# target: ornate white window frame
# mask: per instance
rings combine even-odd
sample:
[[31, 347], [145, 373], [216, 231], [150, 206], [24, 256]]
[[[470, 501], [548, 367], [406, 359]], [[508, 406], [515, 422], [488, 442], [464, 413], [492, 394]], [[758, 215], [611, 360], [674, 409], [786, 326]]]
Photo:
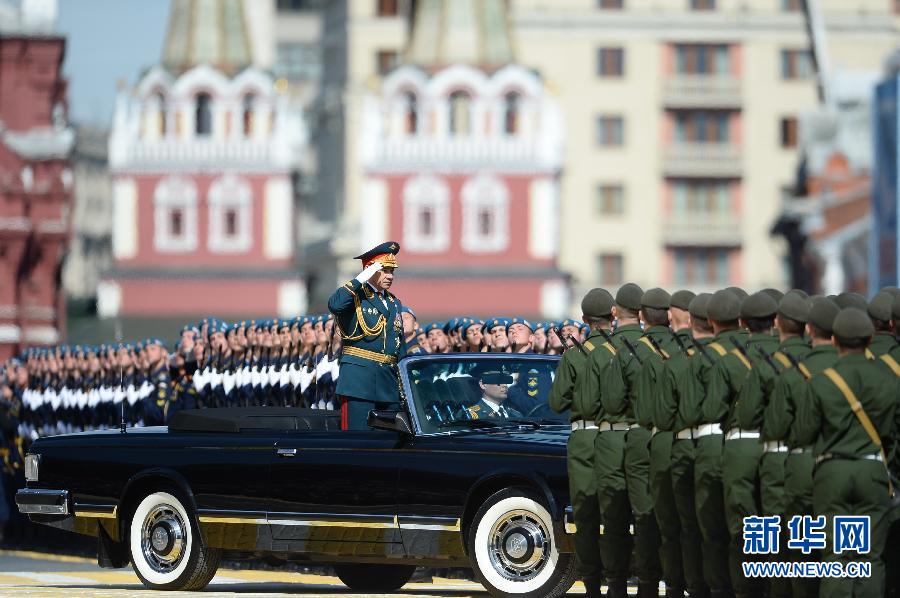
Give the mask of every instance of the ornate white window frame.
[[[163, 253], [180, 253], [194, 251], [197, 247], [197, 191], [196, 186], [192, 180], [182, 177], [168, 177], [161, 180], [157, 185], [154, 191], [154, 246], [157, 251]], [[170, 215], [173, 210], [182, 210], [182, 235], [176, 235], [170, 229]]]
[[[424, 253], [433, 253], [445, 251], [449, 248], [450, 236], [450, 193], [447, 183], [438, 177], [427, 175], [420, 175], [409, 179], [404, 186], [403, 195], [403, 226], [404, 248], [409, 251]], [[427, 209], [432, 211], [433, 230], [429, 235], [420, 229], [420, 212]]]
[[[493, 175], [481, 174], [466, 181], [461, 191], [462, 203], [462, 233], [461, 246], [464, 251], [472, 253], [495, 253], [505, 251], [509, 245], [509, 189], [503, 180]], [[483, 235], [479, 228], [479, 215], [484, 210], [491, 210], [495, 229], [488, 235]]]
[[[245, 253], [251, 249], [253, 241], [252, 235], [253, 201], [252, 189], [247, 181], [232, 174], [228, 174], [213, 181], [210, 187], [207, 198], [209, 207], [208, 238], [207, 244], [210, 252], [217, 253]], [[236, 214], [236, 235], [228, 236], [226, 228], [226, 214], [233, 209]]]

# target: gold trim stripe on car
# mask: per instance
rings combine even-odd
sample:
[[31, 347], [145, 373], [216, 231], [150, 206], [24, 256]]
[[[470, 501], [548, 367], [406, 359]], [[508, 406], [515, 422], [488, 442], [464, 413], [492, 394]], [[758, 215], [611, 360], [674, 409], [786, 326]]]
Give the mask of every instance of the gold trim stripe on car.
[[[241, 516], [231, 512], [223, 515], [206, 513], [199, 515], [199, 522], [204, 523], [238, 524], [249, 525], [274, 525], [312, 527], [340, 527], [351, 528], [450, 531], [458, 532], [461, 528], [460, 519], [407, 516], [384, 516], [379, 520], [374, 520], [380, 516], [374, 516], [368, 521], [365, 516], [342, 517], [338, 515], [321, 518], [322, 514], [305, 514], [299, 513], [286, 517], [282, 514], [276, 514], [271, 518], [263, 518], [256, 516]], [[319, 515], [320, 519], [314, 516]]]
[[74, 508], [74, 516], [79, 517], [103, 519], [116, 519], [118, 510], [117, 504], [109, 507], [98, 505], [87, 505], [80, 507], [77, 503]]

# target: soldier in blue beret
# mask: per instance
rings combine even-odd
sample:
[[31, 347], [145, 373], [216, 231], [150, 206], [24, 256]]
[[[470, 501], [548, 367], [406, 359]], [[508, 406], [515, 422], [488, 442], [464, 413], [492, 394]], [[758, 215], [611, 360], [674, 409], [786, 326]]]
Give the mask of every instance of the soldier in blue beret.
[[386, 242], [356, 257], [362, 261], [364, 269], [357, 277], [344, 284], [333, 293], [328, 302], [329, 311], [334, 314], [343, 341], [343, 351], [340, 362], [340, 374], [335, 391], [341, 402], [342, 430], [366, 430], [369, 410], [399, 408], [399, 390], [396, 363], [406, 354], [403, 339], [402, 302], [388, 290], [392, 284], [397, 263], [396, 255], [400, 248], [396, 242]]
[[532, 345], [533, 339], [533, 329], [531, 324], [523, 318], [516, 317], [508, 320], [506, 327], [506, 335], [509, 341], [510, 351], [514, 353], [533, 353]]
[[509, 318], [502, 318], [498, 317], [493, 319], [489, 323], [488, 331], [491, 337], [491, 352], [509, 352], [509, 341], [506, 330], [509, 322]]
[[462, 331], [462, 337], [465, 343], [465, 350], [471, 352], [481, 352], [485, 350], [483, 339], [483, 333], [484, 321], [474, 318], [467, 318], [466, 324]]
[[420, 346], [417, 337], [417, 331], [418, 327], [416, 315], [410, 307], [404, 306], [402, 311], [404, 342], [405, 342], [407, 355], [425, 354], [425, 350]]
[[437, 354], [450, 353], [450, 348], [449, 339], [443, 329], [445, 324], [441, 322], [433, 322], [425, 326], [425, 331], [428, 337], [428, 342], [431, 348], [432, 353]]

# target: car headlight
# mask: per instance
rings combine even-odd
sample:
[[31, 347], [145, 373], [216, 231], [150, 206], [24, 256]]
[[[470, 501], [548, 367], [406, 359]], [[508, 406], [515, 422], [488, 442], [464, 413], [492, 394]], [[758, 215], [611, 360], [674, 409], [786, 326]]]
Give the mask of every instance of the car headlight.
[[29, 454], [25, 456], [24, 471], [26, 481], [33, 482], [38, 481], [39, 474], [40, 454]]

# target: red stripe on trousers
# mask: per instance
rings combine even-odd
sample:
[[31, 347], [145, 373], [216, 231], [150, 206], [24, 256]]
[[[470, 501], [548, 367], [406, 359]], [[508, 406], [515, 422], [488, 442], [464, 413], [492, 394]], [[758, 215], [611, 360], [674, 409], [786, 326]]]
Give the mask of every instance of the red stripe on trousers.
[[341, 414], [340, 421], [341, 430], [345, 430], [345, 431], [349, 429], [349, 404], [348, 400], [346, 396], [341, 395], [338, 398], [341, 404], [340, 411]]

